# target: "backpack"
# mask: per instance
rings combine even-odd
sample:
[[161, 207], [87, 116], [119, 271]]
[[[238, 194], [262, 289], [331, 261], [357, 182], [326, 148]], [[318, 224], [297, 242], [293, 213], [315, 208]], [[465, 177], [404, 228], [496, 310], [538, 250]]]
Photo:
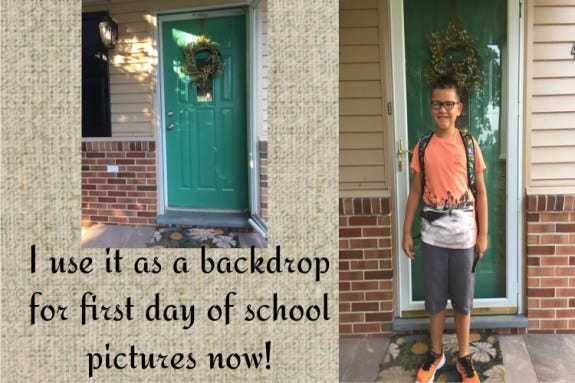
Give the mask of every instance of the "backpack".
[[[477, 191], [475, 173], [475, 151], [474, 142], [471, 134], [463, 134], [460, 130], [459, 132], [462, 140], [464, 144], [467, 162], [467, 175], [469, 188], [471, 191], [475, 200], [477, 196]], [[422, 178], [422, 193], [425, 186], [425, 171], [424, 158], [425, 150], [434, 132], [432, 132], [420, 138], [418, 155]]]

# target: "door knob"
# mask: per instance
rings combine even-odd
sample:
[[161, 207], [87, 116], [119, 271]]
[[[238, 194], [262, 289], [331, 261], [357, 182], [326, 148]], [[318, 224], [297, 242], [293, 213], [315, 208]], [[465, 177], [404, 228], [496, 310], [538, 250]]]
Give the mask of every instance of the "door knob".
[[171, 131], [172, 130], [174, 129], [174, 124], [172, 124], [174, 123], [170, 124], [167, 126], [167, 130]]
[[397, 141], [397, 152], [396, 152], [398, 163], [398, 167], [400, 172], [404, 171], [403, 170], [404, 156], [404, 154], [410, 153], [414, 152], [403, 148], [403, 143], [402, 139], [401, 139]]

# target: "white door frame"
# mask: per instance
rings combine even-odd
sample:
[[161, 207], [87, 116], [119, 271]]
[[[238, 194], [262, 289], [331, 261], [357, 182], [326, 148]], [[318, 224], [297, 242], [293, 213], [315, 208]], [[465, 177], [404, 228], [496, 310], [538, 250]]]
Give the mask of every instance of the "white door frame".
[[[522, 93], [523, 63], [521, 59], [523, 51], [523, 34], [522, 5], [519, 0], [507, 0], [508, 10], [507, 28], [509, 57], [503, 70], [506, 74], [516, 74], [507, 78], [506, 87], [508, 95], [507, 100], [507, 183], [507, 209], [506, 224], [507, 236], [506, 279], [506, 297], [494, 299], [474, 299], [474, 308], [504, 308], [517, 307], [517, 313], [523, 313], [523, 303], [519, 296], [522, 290], [522, 254], [523, 232], [521, 200], [523, 140], [522, 119]], [[393, 119], [395, 138], [393, 149], [395, 154], [398, 149], [396, 143], [400, 140], [408, 142], [406, 88], [405, 49], [403, 0], [390, 0], [389, 5], [389, 19], [390, 31], [394, 114]], [[395, 254], [398, 271], [395, 285], [397, 298], [395, 311], [399, 317], [406, 311], [424, 310], [424, 301], [411, 301], [411, 267], [409, 259], [404, 255], [401, 247], [402, 231], [409, 184], [409, 166], [405, 166], [402, 172], [398, 171], [397, 156], [394, 155], [395, 183], [396, 190], [395, 197], [396, 212], [395, 217]]]

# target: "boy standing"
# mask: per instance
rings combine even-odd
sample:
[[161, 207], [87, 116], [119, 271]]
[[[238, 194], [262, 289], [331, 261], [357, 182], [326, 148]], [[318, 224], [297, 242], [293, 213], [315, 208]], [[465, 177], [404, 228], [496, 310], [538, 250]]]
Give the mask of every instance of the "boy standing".
[[424, 151], [423, 173], [419, 161], [419, 143], [415, 148], [411, 164], [414, 174], [407, 202], [403, 232], [402, 248], [410, 259], [414, 260], [412, 226], [421, 197], [423, 201], [421, 229], [424, 282], [426, 294], [425, 307], [429, 315], [431, 343], [431, 348], [417, 375], [417, 382], [423, 383], [432, 382], [436, 371], [446, 363], [442, 345], [447, 299], [452, 301], [459, 352], [457, 368], [464, 382], [480, 382], [469, 353], [470, 313], [473, 304], [474, 276], [472, 269], [475, 257], [482, 259], [487, 247], [487, 197], [483, 173], [485, 166], [480, 149], [474, 139], [475, 156], [476, 198], [469, 188], [465, 145], [455, 123], [463, 108], [454, 79], [446, 76], [438, 79], [432, 86], [430, 110], [436, 129]]

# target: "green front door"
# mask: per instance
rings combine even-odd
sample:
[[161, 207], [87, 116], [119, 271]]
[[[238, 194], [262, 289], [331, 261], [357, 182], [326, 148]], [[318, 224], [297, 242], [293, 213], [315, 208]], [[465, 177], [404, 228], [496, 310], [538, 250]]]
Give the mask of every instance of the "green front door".
[[[246, 209], [248, 204], [246, 109], [246, 56], [245, 15], [187, 19], [185, 15], [161, 17], [161, 38], [164, 124], [165, 162], [168, 207], [211, 209]], [[222, 74], [202, 85], [193, 82], [182, 70], [181, 65], [184, 60], [183, 46], [205, 34], [210, 40], [219, 44], [224, 66]], [[197, 60], [202, 60], [201, 53]]]
[[[459, 17], [469, 34], [476, 39], [476, 48], [479, 53], [481, 66], [485, 74], [484, 80], [480, 88], [470, 99], [468, 104], [464, 106], [467, 110], [464, 117], [470, 133], [476, 138], [482, 150], [487, 167], [484, 174], [487, 187], [489, 204], [489, 248], [484, 258], [477, 268], [475, 298], [500, 298], [506, 296], [506, 161], [504, 93], [502, 89], [502, 69], [507, 49], [507, 5], [505, 1], [497, 0], [472, 1], [416, 0], [404, 0], [407, 108], [409, 147], [413, 148], [421, 136], [434, 128], [428, 108], [430, 92], [424, 76], [425, 70], [430, 66], [429, 40], [433, 32], [444, 30], [454, 16]], [[418, 260], [411, 263], [412, 301], [420, 301], [424, 299], [421, 256], [418, 250]], [[414, 239], [419, 231], [419, 221], [414, 226]], [[447, 52], [457, 59], [458, 52]], [[420, 249], [419, 239], [416, 239], [416, 250]]]

